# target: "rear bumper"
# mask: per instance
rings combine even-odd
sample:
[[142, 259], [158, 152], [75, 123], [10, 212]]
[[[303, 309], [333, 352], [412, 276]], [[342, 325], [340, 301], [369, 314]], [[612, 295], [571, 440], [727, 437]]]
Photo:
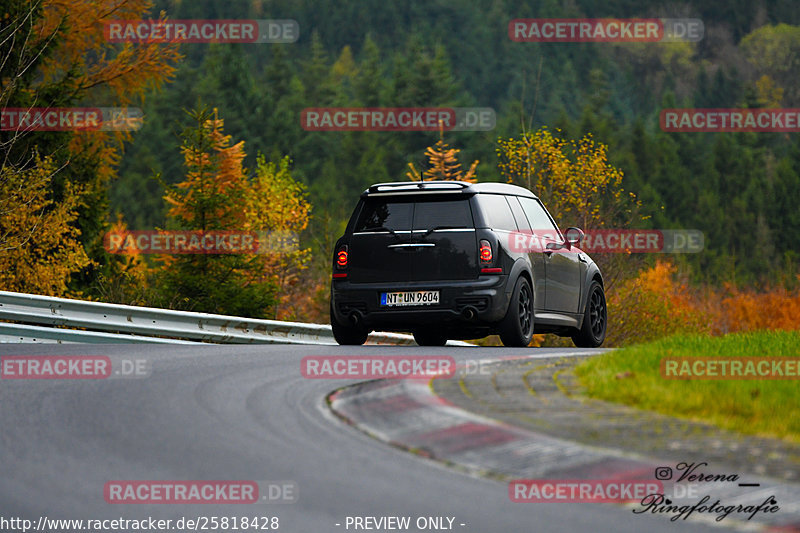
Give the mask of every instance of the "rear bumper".
[[[332, 280], [332, 308], [336, 320], [343, 324], [352, 323], [354, 315], [359, 322], [370, 329], [395, 330], [407, 330], [422, 327], [473, 327], [488, 326], [498, 322], [506, 315], [511, 291], [507, 287], [508, 275], [486, 275], [474, 280], [437, 282], [433, 281], [393, 283], [352, 283], [346, 280]], [[395, 291], [414, 291], [419, 290], [440, 290], [440, 300], [439, 304], [405, 307], [389, 307], [380, 305], [381, 293]]]

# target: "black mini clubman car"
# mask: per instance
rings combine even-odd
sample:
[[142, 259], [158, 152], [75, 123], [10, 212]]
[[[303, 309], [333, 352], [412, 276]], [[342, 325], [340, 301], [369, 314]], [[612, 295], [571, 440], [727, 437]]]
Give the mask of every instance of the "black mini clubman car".
[[534, 333], [552, 333], [569, 337], [580, 347], [600, 347], [605, 337], [607, 317], [602, 273], [589, 256], [578, 247], [584, 232], [572, 227], [563, 234], [538, 198], [527, 189], [504, 183], [470, 183], [455, 181], [376, 183], [363, 192], [342, 237], [335, 243], [330, 311], [334, 337], [340, 345], [361, 345], [372, 330], [411, 331], [420, 346], [441, 346], [449, 339], [472, 339], [498, 333], [505, 346], [528, 346]]

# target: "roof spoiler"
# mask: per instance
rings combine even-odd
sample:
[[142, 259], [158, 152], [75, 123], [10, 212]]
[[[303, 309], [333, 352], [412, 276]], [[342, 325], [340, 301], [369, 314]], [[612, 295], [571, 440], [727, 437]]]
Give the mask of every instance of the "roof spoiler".
[[396, 182], [376, 184], [369, 187], [361, 196], [384, 194], [405, 194], [424, 192], [449, 193], [458, 192], [463, 192], [472, 185], [468, 182], [458, 181], [424, 181], [420, 182]]

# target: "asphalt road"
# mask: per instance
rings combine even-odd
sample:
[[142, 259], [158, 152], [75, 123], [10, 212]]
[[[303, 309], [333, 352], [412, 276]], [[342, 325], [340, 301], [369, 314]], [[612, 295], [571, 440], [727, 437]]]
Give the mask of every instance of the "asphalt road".
[[[0, 518], [23, 517], [37, 522], [39, 517], [85, 519], [158, 517], [164, 519], [206, 516], [278, 516], [279, 530], [289, 533], [323, 533], [344, 531], [347, 516], [411, 516], [412, 523], [419, 517], [454, 517], [453, 530], [467, 532], [603, 532], [716, 531], [720, 529], [634, 514], [620, 506], [582, 503], [522, 504], [509, 502], [507, 484], [468, 476], [381, 443], [340, 422], [328, 412], [324, 398], [331, 391], [352, 381], [303, 379], [300, 373], [300, 359], [307, 355], [382, 354], [451, 355], [458, 360], [516, 355], [552, 356], [560, 350], [546, 349], [293, 346], [282, 345], [177, 347], [148, 345], [81, 346], [75, 345], [1, 345], [0, 355], [109, 355], [116, 365], [121, 357], [145, 359], [153, 372], [147, 377], [131, 379], [76, 380], [0, 380]], [[108, 504], [103, 497], [104, 483], [113, 480], [289, 480], [297, 484], [300, 499], [292, 504], [208, 505]]]

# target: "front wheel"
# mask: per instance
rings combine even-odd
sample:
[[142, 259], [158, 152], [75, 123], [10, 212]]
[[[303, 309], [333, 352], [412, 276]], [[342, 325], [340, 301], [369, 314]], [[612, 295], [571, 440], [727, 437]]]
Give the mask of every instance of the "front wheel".
[[341, 325], [337, 320], [333, 312], [333, 306], [331, 302], [330, 311], [330, 321], [334, 338], [339, 345], [363, 345], [366, 341], [370, 331], [357, 326]]
[[607, 323], [607, 313], [606, 302], [603, 288], [601, 284], [594, 280], [589, 289], [587, 302], [581, 329], [572, 335], [573, 343], [578, 347], [595, 348], [601, 346], [605, 338]]
[[500, 324], [499, 335], [504, 346], [511, 347], [525, 347], [529, 345], [532, 339], [534, 326], [533, 301], [533, 296], [530, 284], [523, 276], [516, 281], [508, 311]]

